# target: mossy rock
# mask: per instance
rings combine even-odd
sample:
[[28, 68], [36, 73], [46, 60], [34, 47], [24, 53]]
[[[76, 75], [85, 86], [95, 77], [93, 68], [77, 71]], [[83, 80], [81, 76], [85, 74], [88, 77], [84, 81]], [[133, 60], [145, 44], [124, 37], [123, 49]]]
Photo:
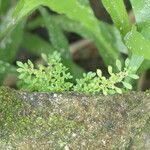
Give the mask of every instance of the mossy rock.
[[0, 149], [5, 150], [55, 150], [121, 150], [150, 150], [150, 92], [134, 92], [122, 95], [104, 96], [101, 95], [97, 96], [87, 96], [70, 93], [59, 94], [57, 93], [32, 93], [20, 91], [16, 91], [5, 87], [0, 87]]

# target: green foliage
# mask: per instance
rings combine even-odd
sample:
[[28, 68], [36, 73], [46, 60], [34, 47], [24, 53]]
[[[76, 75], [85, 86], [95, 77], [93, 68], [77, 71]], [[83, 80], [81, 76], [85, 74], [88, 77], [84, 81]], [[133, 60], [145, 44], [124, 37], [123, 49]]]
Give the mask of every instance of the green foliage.
[[114, 22], [116, 27], [120, 30], [120, 32], [124, 35], [130, 30], [131, 24], [129, 21], [128, 15], [126, 10], [125, 8], [124, 1], [122, 0], [117, 0], [119, 1], [113, 0], [102, 0], [102, 2], [106, 9], [108, 11], [112, 18]]
[[[102, 71], [99, 69], [97, 69], [97, 75], [96, 77], [96, 73], [88, 72], [90, 73], [84, 74], [82, 79], [77, 79], [77, 84], [74, 88], [75, 91], [80, 93], [93, 94], [103, 93], [105, 95], [109, 94], [113, 94], [117, 93], [122, 94], [122, 93], [124, 89], [128, 89], [130, 90], [132, 89], [132, 85], [124, 80], [128, 77], [129, 77], [133, 79], [138, 79], [139, 77], [135, 74], [133, 74], [134, 70], [134, 68], [130, 68], [129, 65], [129, 59], [126, 59], [125, 64], [125, 66], [122, 70], [122, 65], [120, 61], [118, 60], [116, 61], [116, 65], [119, 71], [118, 73], [113, 73], [113, 70], [111, 66], [108, 66], [108, 71], [110, 75], [111, 76], [107, 79], [106, 77], [102, 76]], [[122, 84], [121, 88], [120, 86], [119, 88], [119, 84]]]
[[56, 52], [54, 52], [53, 55], [49, 55], [48, 57], [44, 54], [42, 54], [43, 59], [46, 61], [47, 65], [48, 66], [46, 66], [39, 64], [36, 69], [30, 60], [28, 60], [28, 62], [23, 64], [22, 62], [18, 61], [17, 64], [20, 67], [16, 70], [20, 73], [19, 78], [20, 79], [22, 88], [32, 91], [42, 91], [57, 92], [61, 92], [70, 90], [71, 86], [72, 88], [72, 83], [71, 83], [67, 81], [73, 77], [68, 73], [67, 72], [68, 69], [59, 61], [61, 61], [60, 56], [61, 55]]
[[[120, 58], [120, 55], [119, 50], [116, 45], [117, 45], [117, 42], [114, 43], [116, 44], [115, 46], [107, 44], [107, 39], [111, 36], [113, 40], [113, 35], [111, 35], [107, 30], [107, 28], [104, 33], [103, 30], [103, 26], [99, 25], [100, 24], [101, 24], [94, 15], [93, 11], [92, 10], [88, 1], [66, 0], [68, 1], [64, 0], [60, 2], [59, 0], [54, 0], [49, 1], [43, 0], [38, 1], [38, 2], [34, 0], [27, 1], [21, 0], [18, 4], [14, 13], [14, 16], [16, 23], [20, 21], [25, 16], [30, 13], [36, 8], [41, 5], [47, 6], [54, 11], [58, 12], [60, 14], [64, 14], [69, 18], [79, 23], [79, 28], [83, 26], [84, 30], [87, 30], [93, 36], [92, 40], [95, 41], [96, 41], [96, 46], [97, 44], [100, 53], [104, 60], [106, 64], [114, 65], [114, 63], [113, 63], [116, 59]], [[81, 31], [80, 34], [82, 35], [83, 30], [79, 30]], [[105, 54], [107, 50], [107, 55], [105, 55]], [[112, 59], [107, 59], [109, 57]], [[109, 33], [109, 37], [107, 36]], [[109, 26], [108, 29], [109, 31]], [[115, 35], [118, 36], [120, 35]]]
[[150, 8], [149, 10], [150, 1], [148, 0], [141, 0], [143, 1], [137, 0], [130, 0], [133, 7], [134, 12], [135, 14], [136, 20], [138, 24], [139, 25], [144, 27], [142, 28], [146, 28], [143, 26], [145, 26], [145, 22], [148, 22], [150, 19]]
[[[136, 31], [136, 28], [133, 28], [126, 36], [125, 41], [128, 48], [131, 52], [137, 55], [147, 59], [150, 60], [150, 49], [149, 51], [150, 44], [150, 40], [146, 38], [140, 33]], [[144, 54], [143, 52], [144, 50]]]
[[[44, 54], [42, 54], [43, 59], [46, 61], [47, 65], [48, 66], [46, 66], [39, 64], [36, 70], [33, 64], [29, 59], [28, 62], [23, 64], [23, 63], [18, 61], [17, 64], [20, 68], [16, 70], [20, 73], [19, 78], [20, 79], [22, 84], [21, 84], [24, 89], [27, 89], [31, 91], [37, 91], [58, 92], [69, 91], [73, 85], [72, 83], [68, 82], [68, 79], [70, 79], [73, 77], [69, 74], [71, 73], [66, 73], [67, 69], [60, 61], [61, 61], [60, 54], [54, 51], [53, 55], [49, 55], [48, 57]], [[106, 77], [102, 76], [102, 72], [99, 68], [97, 71], [97, 74], [93, 72], [85, 73], [83, 74], [83, 78], [81, 79], [76, 79], [76, 85], [74, 85], [73, 90], [76, 92], [88, 94], [92, 94], [103, 93], [104, 95], [111, 94], [119, 93], [120, 95], [123, 91], [123, 87], [124, 88], [131, 90], [132, 88], [131, 84], [125, 81], [125, 78], [129, 77], [133, 79], [138, 79], [138, 76], [135, 74], [133, 74], [134, 70], [134, 68], [130, 68], [129, 65], [130, 63], [128, 58], [125, 62], [125, 66], [123, 69], [121, 62], [118, 60], [116, 61], [116, 65], [119, 71], [118, 73], [113, 73], [113, 70], [111, 66], [108, 66], [108, 71], [110, 75], [111, 76], [107, 79]], [[123, 86], [120, 89], [118, 86], [119, 83], [122, 83]]]

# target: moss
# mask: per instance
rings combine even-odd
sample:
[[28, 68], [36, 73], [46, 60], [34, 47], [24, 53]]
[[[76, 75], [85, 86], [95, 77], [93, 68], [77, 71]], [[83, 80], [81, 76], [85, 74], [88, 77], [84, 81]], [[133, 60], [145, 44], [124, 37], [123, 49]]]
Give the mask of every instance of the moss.
[[29, 110], [29, 106], [28, 104], [24, 102], [18, 97], [17, 96], [15, 91], [11, 90], [8, 88], [1, 87], [0, 90], [0, 111], [1, 113], [0, 122], [1, 138], [6, 139], [7, 141], [11, 140], [14, 133], [14, 130], [17, 137], [20, 137], [25, 131], [26, 126], [29, 124], [29, 120], [27, 116], [24, 113], [24, 111], [27, 107]]
[[[84, 130], [83, 126], [78, 124], [74, 121], [73, 120], [69, 120], [66, 118], [60, 115], [53, 113], [50, 112], [49, 108], [42, 108], [44, 109], [37, 108], [30, 103], [28, 103], [25, 101], [20, 97], [18, 95], [15, 91], [8, 88], [1, 87], [0, 90], [0, 109], [1, 113], [0, 124], [1, 135], [0, 142], [0, 148], [2, 148], [2, 145], [6, 144], [6, 148], [10, 146], [10, 144], [13, 149], [17, 149], [18, 147], [22, 147], [22, 143], [24, 145], [24, 140], [26, 144], [26, 145], [30, 145], [31, 149], [36, 145], [38, 148], [38, 144], [42, 141], [46, 142], [51, 141], [52, 141], [53, 148], [60, 148], [65, 146], [66, 142], [68, 142], [73, 138], [74, 138], [72, 134], [75, 132], [81, 135]], [[35, 145], [35, 139], [37, 138], [36, 143]]]
[[70, 93], [66, 94], [38, 93], [31, 93], [16, 91], [6, 88], [0, 87], [0, 98], [1, 122], [0, 126], [2, 133], [0, 141], [1, 149], [5, 149], [11, 146], [14, 149], [25, 150], [23, 149], [49, 150], [54, 149], [58, 150], [63, 149], [85, 149], [114, 150], [118, 149], [125, 150], [125, 149], [148, 150], [149, 145], [147, 144], [149, 140], [150, 124], [150, 97], [147, 93], [137, 92], [139, 93], [133, 92], [131, 94], [108, 96], [87, 96]]

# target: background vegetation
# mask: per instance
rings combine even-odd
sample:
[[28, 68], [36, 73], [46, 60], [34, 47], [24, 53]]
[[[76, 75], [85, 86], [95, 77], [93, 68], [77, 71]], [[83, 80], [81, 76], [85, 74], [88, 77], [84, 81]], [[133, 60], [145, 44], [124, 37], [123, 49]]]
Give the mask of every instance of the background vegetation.
[[[84, 38], [89, 40], [96, 46], [98, 54], [94, 59], [95, 61], [100, 56], [98, 63], [92, 68], [89, 67], [87, 71], [92, 70], [90, 69], [96, 70], [97, 66], [102, 68], [101, 61], [102, 59], [105, 66], [111, 65], [116, 70], [115, 62], [118, 58], [123, 64], [125, 58], [129, 57], [131, 61], [130, 63], [130, 67], [135, 67], [139, 74], [143, 73], [150, 68], [150, 30], [149, 26], [150, 22], [150, 10], [147, 8], [150, 4], [150, 0], [136, 0], [124, 1], [127, 3], [132, 5], [133, 11], [132, 13], [135, 18], [135, 22], [130, 20], [123, 0], [116, 1], [114, 0], [105, 0], [92, 2], [87, 0], [61, 0], [61, 4], [59, 0], [38, 0], [40, 1], [33, 0], [27, 1], [29, 0], [7, 0], [5, 1], [1, 0], [0, 3], [0, 80], [1, 84], [5, 83], [8, 74], [17, 74], [16, 67], [16, 60], [21, 60], [23, 61], [29, 58], [36, 62], [40, 60], [39, 57], [41, 53], [50, 54], [57, 50], [61, 53], [63, 62], [69, 69], [72, 75], [76, 78], [80, 78], [85, 69], [75, 64], [72, 58], [74, 58], [70, 50], [70, 43], [74, 41], [74, 37], [78, 39]], [[96, 3], [105, 8], [109, 14], [114, 24], [109, 24], [103, 21], [102, 17], [99, 20], [100, 13], [95, 13], [99, 10], [103, 13], [103, 9], [98, 9], [91, 7]], [[79, 52], [79, 57], [86, 56], [87, 51]], [[82, 59], [82, 64], [86, 65], [87, 61]], [[107, 17], [103, 17], [106, 21]], [[89, 58], [87, 62], [91, 62]], [[107, 70], [103, 71], [107, 73]], [[14, 85], [14, 83], [9, 85]]]

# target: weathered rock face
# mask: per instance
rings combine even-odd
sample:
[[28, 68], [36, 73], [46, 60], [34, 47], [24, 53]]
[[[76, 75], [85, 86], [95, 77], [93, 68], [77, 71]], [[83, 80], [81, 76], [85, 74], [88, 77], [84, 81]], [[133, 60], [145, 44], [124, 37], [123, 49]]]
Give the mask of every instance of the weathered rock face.
[[30, 93], [15, 91], [4, 87], [0, 87], [0, 149], [5, 150], [55, 150], [121, 150], [150, 150], [150, 92], [142, 93], [143, 92], [136, 93], [134, 92], [130, 94], [109, 96], [87, 96], [72, 94], [60, 94], [38, 93]]

